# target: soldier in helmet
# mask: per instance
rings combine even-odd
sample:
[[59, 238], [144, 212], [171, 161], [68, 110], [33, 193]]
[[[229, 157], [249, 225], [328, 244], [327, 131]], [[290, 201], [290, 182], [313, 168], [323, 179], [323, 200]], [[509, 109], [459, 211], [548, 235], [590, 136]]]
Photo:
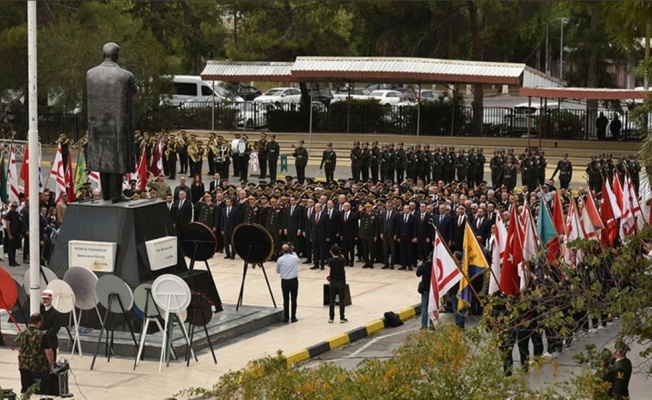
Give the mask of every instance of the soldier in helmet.
[[305, 171], [309, 156], [308, 152], [303, 145], [304, 145], [304, 141], [300, 139], [299, 146], [294, 149], [293, 155], [295, 159], [295, 164], [297, 175], [297, 179], [299, 183], [303, 184], [305, 180]]
[[469, 153], [467, 157], [468, 161], [468, 168], [467, 179], [469, 187], [474, 188], [477, 186], [480, 180], [476, 177], [477, 171], [477, 157], [475, 153], [475, 150], [472, 146], [469, 150]]
[[408, 146], [408, 151], [406, 155], [406, 178], [410, 178], [414, 181], [416, 181], [417, 175], [417, 170], [419, 159], [418, 161], [418, 156], [413, 145]]
[[598, 160], [597, 160], [595, 155], [591, 155], [591, 160], [588, 164], [586, 170], [587, 177], [590, 190], [599, 191], [601, 190], [602, 181], [601, 176], [601, 172]]
[[442, 170], [443, 166], [442, 165], [443, 161], [441, 151], [439, 147], [436, 147], [432, 157], [432, 161], [431, 165], [432, 171], [432, 179], [436, 182], [442, 179]]
[[455, 153], [455, 149], [453, 145], [448, 148], [448, 157], [446, 165], [447, 176], [446, 181], [448, 183], [452, 183], [455, 179], [456, 167], [457, 157]]
[[457, 174], [457, 180], [461, 182], [462, 181], [466, 181], [468, 173], [469, 167], [469, 161], [468, 157], [465, 153], [464, 149], [460, 149], [459, 154], [456, 159], [455, 165]]
[[389, 145], [389, 160], [390, 160], [388, 176], [384, 179], [389, 180], [387, 179], [394, 181], [395, 177], [395, 171], [397, 170], [398, 156], [397, 152], [394, 147], [394, 144], [390, 142]]
[[[382, 145], [382, 150], [380, 153], [380, 162], [381, 178], [384, 182], [390, 178], [391, 156], [388, 144]], [[372, 168], [372, 174], [373, 172], [373, 166]]]
[[425, 183], [430, 182], [432, 174], [431, 175], [432, 169], [432, 164], [434, 157], [430, 150], [430, 145], [425, 143], [424, 148], [422, 155], [423, 173], [423, 178]]
[[508, 192], [514, 191], [513, 190], [516, 185], [517, 173], [517, 167], [513, 163], [513, 158], [508, 156], [507, 162], [503, 167], [500, 177], [502, 184], [507, 187]]
[[[324, 150], [322, 158], [320, 165], [320, 170], [324, 169], [326, 178], [326, 182], [329, 183], [334, 180], [334, 173], [336, 166], [336, 154], [332, 147], [332, 143], [328, 142], [326, 151]], [[359, 147], [359, 141], [358, 144]]]
[[361, 171], [362, 181], [366, 183], [369, 179], [369, 172], [371, 157], [371, 151], [369, 148], [369, 142], [364, 142], [362, 152]]
[[560, 188], [564, 189], [568, 189], [570, 182], [572, 178], [573, 168], [572, 164], [570, 160], [568, 160], [568, 155], [569, 154], [565, 153], [562, 160], [559, 161], [557, 166], [551, 178], [552, 181], [559, 171]]

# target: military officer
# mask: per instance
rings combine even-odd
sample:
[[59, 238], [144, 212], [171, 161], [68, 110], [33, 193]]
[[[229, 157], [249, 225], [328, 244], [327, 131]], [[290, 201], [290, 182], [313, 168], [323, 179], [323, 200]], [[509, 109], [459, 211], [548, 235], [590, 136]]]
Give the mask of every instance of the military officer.
[[629, 155], [627, 163], [627, 170], [634, 185], [635, 193], [639, 193], [640, 177], [640, 173], [641, 167], [635, 155]]
[[[269, 143], [267, 139], [267, 134], [263, 132], [260, 137], [256, 144], [256, 148], [257, 152], [260, 171], [259, 175], [259, 179], [266, 179], [267, 175], [267, 168], [269, 149]], [[274, 183], [274, 180], [270, 181]]]
[[572, 164], [570, 160], [568, 160], [568, 155], [567, 153], [563, 155], [563, 159], [559, 161], [555, 170], [551, 178], [553, 181], [558, 171], [559, 173], [560, 188], [567, 189], [572, 178], [573, 169]]
[[323, 151], [322, 159], [320, 165], [320, 170], [324, 169], [326, 178], [326, 182], [329, 183], [334, 180], [334, 173], [336, 166], [336, 159], [337, 157], [335, 152], [332, 148], [332, 144], [330, 141], [327, 145], [327, 149]]
[[391, 155], [388, 144], [382, 145], [382, 150], [380, 156], [381, 179], [383, 182], [389, 179], [393, 181], [393, 176], [390, 175], [391, 163], [392, 163], [391, 159]]
[[460, 149], [459, 154], [456, 158], [455, 165], [456, 170], [457, 174], [457, 180], [461, 182], [466, 181], [469, 169], [469, 160], [465, 153], [464, 149]]
[[281, 235], [284, 224], [284, 210], [279, 204], [277, 197], [272, 197], [269, 203], [261, 217], [260, 222], [271, 235], [274, 240], [274, 260], [280, 252], [281, 244]]
[[446, 165], [447, 177], [446, 182], [449, 183], [453, 182], [455, 180], [456, 166], [457, 157], [455, 153], [455, 149], [454, 146], [449, 146], [448, 151], [448, 157], [446, 161]]
[[533, 191], [535, 186], [533, 176], [535, 172], [536, 167], [535, 165], [535, 161], [529, 152], [525, 157], [520, 164], [521, 176], [522, 186], [527, 186], [529, 192]]
[[[362, 158], [363, 156], [359, 141], [355, 141], [354, 146], [351, 150], [350, 154], [352, 177], [355, 182], [359, 182], [361, 178]], [[331, 182], [328, 180], [327, 178], [327, 182]]]
[[218, 231], [220, 214], [218, 214], [216, 205], [213, 202], [212, 196], [210, 192], [205, 192], [204, 196], [202, 201], [198, 202], [195, 208], [194, 216], [196, 222], [202, 223], [210, 228], [213, 233], [215, 233]]
[[617, 340], [613, 354], [612, 362], [607, 371], [604, 380], [611, 384], [608, 393], [611, 398], [619, 400], [629, 399], [629, 392], [628, 387], [632, 372], [632, 362], [625, 356], [630, 349], [622, 340]]
[[417, 178], [423, 179], [424, 173], [424, 167], [422, 146], [418, 143], [415, 147], [416, 161], [416, 167], [415, 178], [413, 179], [415, 183]]
[[503, 163], [502, 157], [500, 155], [498, 150], [494, 150], [493, 156], [490, 161], [490, 166], [492, 186], [494, 188], [499, 188], [502, 184], [499, 179], [502, 171]]
[[362, 257], [364, 261], [363, 268], [373, 268], [374, 260], [374, 252], [375, 244], [380, 233], [380, 218], [373, 209], [373, 204], [369, 201], [359, 215], [359, 222], [358, 237], [359, 237], [362, 250]]
[[475, 153], [475, 149], [473, 147], [469, 149], [468, 160], [468, 169], [467, 180], [470, 188], [475, 188], [480, 181], [476, 178], [477, 168], [477, 157]]
[[297, 174], [297, 179], [299, 183], [303, 184], [305, 181], [305, 169], [308, 161], [309, 155], [307, 151], [303, 146], [305, 141], [300, 139], [299, 146], [294, 149], [293, 156], [295, 159], [295, 166]]
[[484, 170], [486, 162], [486, 158], [483, 153], [483, 148], [479, 148], [479, 149], [476, 155], [476, 170], [475, 175], [476, 181], [474, 185], [479, 186], [482, 181], [484, 181]]
[[516, 185], [517, 173], [517, 169], [515, 165], [513, 165], [512, 158], [508, 156], [507, 162], [503, 167], [500, 178], [503, 186], [504, 184], [511, 193]]
[[374, 140], [370, 152], [369, 164], [370, 168], [371, 178], [374, 183], [377, 183], [379, 179], [379, 168], [381, 161], [381, 152], [378, 146], [378, 141]]
[[362, 181], [366, 183], [369, 179], [369, 173], [371, 157], [371, 151], [369, 148], [369, 143], [365, 142], [363, 146], [362, 152], [361, 171]]
[[591, 156], [591, 160], [588, 164], [586, 170], [587, 177], [590, 190], [594, 190], [598, 193], [601, 189], [602, 182], [601, 181], [601, 173], [599, 164], [594, 155]]
[[[418, 159], [418, 155], [416, 154], [414, 146], [410, 145], [406, 154], [406, 179], [411, 179], [416, 183], [417, 173], [417, 169], [419, 161]], [[396, 183], [402, 183], [402, 180], [400, 180]], [[398, 170], [397, 173], [398, 176]]]
[[432, 171], [432, 179], [436, 182], [442, 179], [442, 171], [443, 165], [442, 167], [443, 160], [441, 151], [439, 147], [436, 147], [432, 157], [431, 169]]
[[215, 158], [217, 157], [218, 152], [218, 145], [216, 133], [212, 133], [209, 135], [209, 139], [207, 143], [207, 161], [209, 169], [208, 175], [213, 176], [217, 170], [216, 166], [216, 162]]
[[401, 184], [405, 178], [405, 173], [407, 166], [408, 161], [407, 158], [407, 153], [403, 147], [404, 146], [403, 142], [399, 142], [395, 155], [396, 180], [395, 181], [396, 183]]
[[537, 153], [537, 155], [539, 168], [537, 170], [537, 175], [536, 177], [538, 181], [538, 184], [541, 185], [545, 184], [545, 173], [547, 166], [548, 162], [546, 158], [545, 157], [545, 153], [543, 150]]
[[189, 166], [188, 157], [188, 153], [187, 148], [189, 139], [186, 131], [181, 131], [179, 137], [177, 141], [177, 151], [179, 158], [180, 165], [179, 172], [181, 174], [188, 174], [188, 164]]
[[277, 179], [277, 168], [278, 160], [280, 153], [280, 147], [276, 139], [276, 135], [272, 134], [269, 142], [267, 147], [268, 151], [267, 158], [269, 168], [269, 172], [270, 182], [275, 182]]

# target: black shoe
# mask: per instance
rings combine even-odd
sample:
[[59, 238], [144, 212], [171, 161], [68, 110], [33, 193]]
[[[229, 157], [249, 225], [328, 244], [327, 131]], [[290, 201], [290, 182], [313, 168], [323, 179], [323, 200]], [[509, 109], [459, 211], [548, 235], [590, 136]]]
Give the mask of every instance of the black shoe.
[[375, 266], [371, 265], [367, 268], [374, 269], [374, 267]]
[[340, 318], [340, 323], [347, 323], [348, 321], [348, 319], [344, 318]]
[[398, 268], [398, 270], [407, 270], [407, 268], [405, 267], [402, 267]]
[[291, 321], [293, 323], [297, 322], [298, 320], [296, 317], [294, 318], [292, 318]]
[[312, 264], [312, 261], [310, 260], [306, 260], [306, 261], [302, 263], [304, 264]]
[[395, 269], [394, 266], [390, 266], [390, 270], [394, 270]]
[[316, 266], [315, 266], [314, 266], [309, 269], [311, 270], [316, 270], [320, 268]]
[[232, 258], [231, 257], [230, 255], [227, 255], [223, 258], [228, 259]]
[[320, 270], [324, 270], [324, 266], [322, 266], [321, 265]]
[[366, 265], [366, 264], [361, 267], [364, 269], [370, 268], [368, 266], [368, 265]]
[[290, 321], [287, 319], [283, 319], [284, 324], [285, 323], [288, 323]]
[[390, 268], [389, 265], [384, 265], [384, 266], [380, 268], [382, 269], [389, 269]]
[[409, 272], [410, 271], [413, 271], [413, 267], [408, 267]]

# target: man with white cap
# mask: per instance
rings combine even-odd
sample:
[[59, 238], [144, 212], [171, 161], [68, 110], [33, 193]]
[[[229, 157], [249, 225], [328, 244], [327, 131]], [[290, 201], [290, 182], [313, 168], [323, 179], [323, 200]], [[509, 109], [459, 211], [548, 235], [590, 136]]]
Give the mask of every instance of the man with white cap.
[[58, 345], [58, 340], [57, 335], [61, 327], [61, 319], [60, 314], [52, 305], [54, 295], [53, 291], [49, 289], [45, 289], [42, 293], [42, 304], [40, 308], [40, 312], [43, 318], [43, 322], [40, 328], [41, 330], [46, 331], [45, 334], [48, 338], [54, 356], [54, 360], [56, 360]]

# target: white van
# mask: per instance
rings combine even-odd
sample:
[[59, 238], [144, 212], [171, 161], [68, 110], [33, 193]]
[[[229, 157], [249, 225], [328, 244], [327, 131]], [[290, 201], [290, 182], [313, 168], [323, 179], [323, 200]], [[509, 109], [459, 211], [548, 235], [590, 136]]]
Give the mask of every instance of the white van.
[[216, 103], [225, 101], [240, 102], [244, 101], [241, 97], [237, 97], [225, 88], [223, 82], [217, 81], [212, 82], [202, 80], [201, 76], [183, 75], [175, 75], [172, 77], [173, 89], [173, 93], [165, 94], [161, 95], [161, 105], [178, 107], [184, 104], [191, 107], [194, 106], [199, 107], [210, 106], [213, 99]]

